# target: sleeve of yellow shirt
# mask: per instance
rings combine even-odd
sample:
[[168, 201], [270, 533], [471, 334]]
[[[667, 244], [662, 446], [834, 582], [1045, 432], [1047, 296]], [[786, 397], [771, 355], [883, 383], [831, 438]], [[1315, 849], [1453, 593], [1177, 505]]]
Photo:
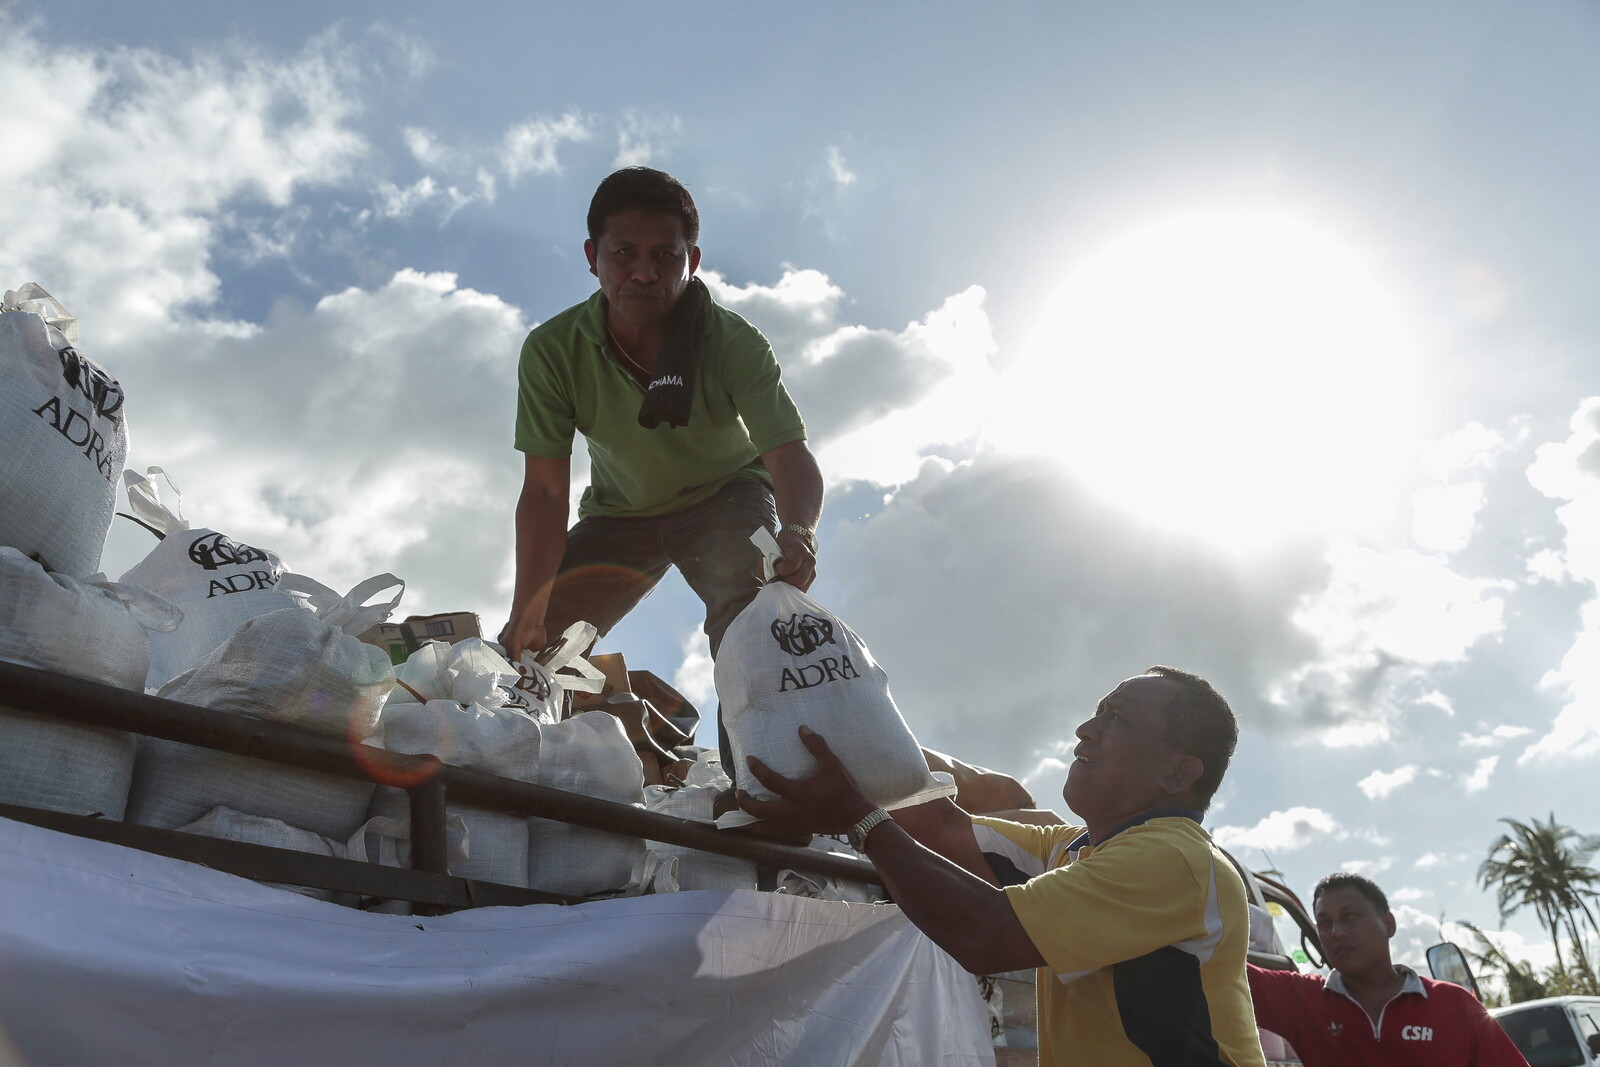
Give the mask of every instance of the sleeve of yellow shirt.
[[1064, 975], [1089, 971], [1146, 954], [1162, 947], [1204, 935], [1209, 876], [1194, 870], [1184, 850], [1151, 827], [1134, 827], [1120, 834], [1070, 864], [1052, 869], [1024, 884], [1006, 888], [1007, 896], [1026, 932], [1053, 972]]

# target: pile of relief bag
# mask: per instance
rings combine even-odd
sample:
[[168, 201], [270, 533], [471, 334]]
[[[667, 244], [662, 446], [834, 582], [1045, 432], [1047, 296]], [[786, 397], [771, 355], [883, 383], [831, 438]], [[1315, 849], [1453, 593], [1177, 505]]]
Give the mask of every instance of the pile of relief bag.
[[[565, 714], [564, 691], [598, 692], [601, 675], [582, 659], [595, 629], [575, 623], [552, 652], [514, 666], [489, 641], [425, 642], [401, 665], [356, 636], [390, 617], [405, 589], [393, 574], [377, 574], [344, 593], [290, 571], [278, 554], [184, 519], [176, 488], [161, 469], [122, 470], [129, 444], [123, 390], [113, 376], [77, 351], [77, 321], [33, 284], [5, 293], [0, 309], [0, 659], [203, 707], [215, 714], [286, 723], [342, 739], [355, 751], [431, 754], [448, 764], [704, 822], [729, 782], [712, 751], [693, 749], [673, 784], [645, 786], [641, 760], [620, 719], [602, 710]], [[0, 802], [396, 866], [409, 864], [409, 802], [401, 783], [384, 783], [377, 758], [372, 781], [328, 775], [195, 746], [0, 709]], [[795, 588], [770, 582], [726, 632], [715, 679], [736, 759], [753, 753], [784, 774], [804, 777], [814, 765], [794, 732], [802, 722], [825, 734], [875, 802], [891, 808], [951, 793], [949, 782], [931, 775], [887, 688], [885, 674], [851, 628]], [[448, 809], [449, 870], [455, 875], [574, 896], [757, 887], [758, 871], [747, 861], [454, 803]], [[122, 474], [132, 517], [158, 539], [147, 556], [113, 582], [98, 570]], [[838, 899], [872, 899], [867, 890], [785, 871], [776, 875], [777, 890]], [[772, 557], [777, 546], [760, 530], [755, 539]], [[722, 825], [752, 821], [736, 810]], [[324, 891], [289, 887], [328, 900]]]

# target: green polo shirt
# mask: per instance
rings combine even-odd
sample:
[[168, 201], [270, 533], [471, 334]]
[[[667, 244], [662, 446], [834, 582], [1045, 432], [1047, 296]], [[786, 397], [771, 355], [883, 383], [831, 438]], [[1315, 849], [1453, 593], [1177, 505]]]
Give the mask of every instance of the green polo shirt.
[[591, 461], [590, 482], [580, 502], [579, 517], [667, 515], [709, 498], [734, 477], [752, 477], [771, 485], [771, 476], [758, 459], [763, 452], [806, 437], [803, 421], [783, 385], [778, 365], [768, 341], [743, 318], [712, 301], [707, 303], [704, 344], [688, 426], [645, 429], [637, 421], [645, 389], [606, 348], [604, 293], [597, 290], [592, 297], [532, 329], [521, 350], [515, 448], [531, 455], [557, 459], [571, 456], [574, 431], [585, 436]]

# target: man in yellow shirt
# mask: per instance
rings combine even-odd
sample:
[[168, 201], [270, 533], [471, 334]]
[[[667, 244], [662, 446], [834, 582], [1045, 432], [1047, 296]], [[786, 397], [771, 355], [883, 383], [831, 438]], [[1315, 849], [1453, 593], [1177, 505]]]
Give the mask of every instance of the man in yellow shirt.
[[[1118, 684], [1075, 731], [1079, 739], [1062, 794], [1084, 825], [1042, 827], [969, 817], [948, 799], [887, 814], [867, 801], [821, 736], [801, 726], [801, 737], [818, 762], [818, 773], [804, 780], [785, 779], [752, 757], [749, 768], [780, 800], [759, 801], [741, 792], [742, 808], [781, 827], [836, 834], [848, 829], [853, 843], [873, 861], [891, 894], [910, 920], [972, 973], [984, 974], [1037, 967], [1041, 1063], [1142, 1067], [1259, 1067], [1264, 1063], [1244, 971], [1249, 927], [1243, 881], [1199, 824], [1237, 743], [1237, 725], [1229, 705], [1206, 681], [1188, 672], [1158, 666]], [[1017, 866], [1043, 871], [1019, 884], [999, 887], [974, 832], [975, 821], [1007, 843]]]

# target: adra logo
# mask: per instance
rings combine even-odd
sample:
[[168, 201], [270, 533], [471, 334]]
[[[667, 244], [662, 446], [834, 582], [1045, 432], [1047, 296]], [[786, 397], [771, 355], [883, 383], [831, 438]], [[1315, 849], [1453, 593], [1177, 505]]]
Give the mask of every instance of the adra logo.
[[68, 386], [90, 402], [95, 415], [115, 421], [119, 416], [125, 398], [120, 384], [103, 370], [82, 356], [69, 345], [58, 352], [64, 380]]
[[773, 637], [784, 651], [795, 657], [806, 656], [826, 644], [835, 644], [833, 621], [808, 614], [793, 614], [787, 620], [775, 619], [770, 628]]
[[268, 557], [264, 551], [254, 547], [234, 542], [222, 534], [212, 533], [196, 538], [189, 547], [188, 557], [206, 571], [214, 571], [223, 566], [241, 565], [257, 562], [265, 562]]

